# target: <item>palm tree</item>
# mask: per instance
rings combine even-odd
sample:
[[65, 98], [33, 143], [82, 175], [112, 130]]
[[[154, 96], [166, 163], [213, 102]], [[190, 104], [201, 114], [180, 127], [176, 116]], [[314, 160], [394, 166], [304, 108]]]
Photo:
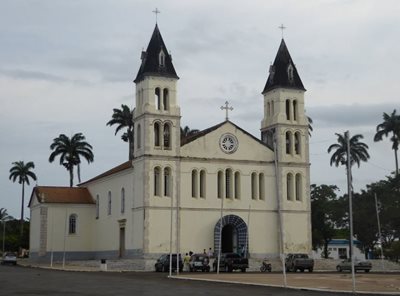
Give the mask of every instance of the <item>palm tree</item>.
[[5, 221], [12, 219], [14, 218], [7, 213], [7, 209], [3, 208], [0, 208], [0, 220], [2, 221], [6, 220]]
[[[350, 138], [349, 142], [350, 148], [350, 163], [352, 167], [356, 163], [359, 167], [361, 161], [367, 161], [370, 157], [368, 151], [368, 145], [358, 140], [363, 139], [363, 136], [360, 134], [356, 134]], [[335, 166], [343, 165], [347, 165], [347, 134], [343, 134], [334, 133], [338, 136], [337, 143], [333, 144], [328, 148], [328, 154], [333, 150], [335, 150], [331, 157], [330, 161], [330, 165], [335, 164]]]
[[123, 133], [121, 137], [122, 140], [129, 143], [129, 160], [133, 159], [133, 148], [134, 134], [133, 111], [126, 105], [122, 104], [120, 109], [116, 109], [118, 108], [113, 109], [112, 119], [105, 124], [111, 126], [117, 124], [116, 130], [115, 131], [115, 135], [122, 129], [126, 128], [126, 132]]
[[398, 164], [398, 158], [397, 153], [400, 141], [400, 115], [396, 115], [396, 109], [389, 115], [383, 112], [383, 122], [376, 126], [376, 131], [377, 131], [374, 137], [374, 141], [377, 142], [383, 140], [383, 136], [388, 137], [389, 134], [392, 133], [392, 135], [390, 139], [393, 143], [392, 148], [394, 151], [395, 156], [395, 160], [396, 176], [397, 176], [399, 171]]
[[23, 233], [24, 213], [24, 198], [25, 184], [30, 185], [29, 180], [30, 182], [30, 178], [34, 180], [37, 180], [35, 173], [31, 171], [31, 170], [35, 168], [35, 167], [34, 163], [30, 161], [25, 164], [24, 161], [19, 161], [11, 163], [13, 164], [12, 168], [11, 166], [9, 179], [13, 182], [15, 182], [18, 178], [18, 183], [23, 185], [22, 186], [22, 194], [21, 213], [20, 224], [21, 222], [21, 227], [20, 234], [22, 238]]
[[91, 145], [85, 141], [85, 136], [81, 133], [76, 133], [70, 138], [63, 134], [60, 134], [57, 138], [53, 139], [53, 143], [50, 145], [50, 149], [54, 151], [49, 156], [49, 162], [53, 162], [56, 157], [60, 155], [60, 165], [62, 165], [69, 171], [70, 179], [70, 187], [74, 186], [73, 185], [73, 179], [74, 177], [73, 172], [74, 166], [78, 166], [78, 178], [80, 183], [80, 170], [81, 156], [89, 163], [93, 162], [94, 158]]
[[184, 138], [191, 136], [198, 133], [200, 131], [197, 129], [190, 129], [189, 126], [185, 126], [183, 129], [182, 127], [180, 128], [181, 134], [181, 139]]

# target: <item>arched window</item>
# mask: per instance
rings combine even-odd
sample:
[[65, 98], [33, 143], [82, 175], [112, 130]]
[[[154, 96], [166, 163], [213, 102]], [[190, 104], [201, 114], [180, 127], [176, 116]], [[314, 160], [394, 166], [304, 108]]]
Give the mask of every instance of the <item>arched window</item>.
[[293, 175], [290, 173], [288, 173], [287, 176], [287, 200], [289, 200], [289, 201], [293, 200]]
[[138, 124], [137, 129], [137, 148], [140, 149], [141, 147], [141, 128], [140, 124]]
[[170, 128], [169, 124], [165, 123], [167, 124], [164, 124], [163, 139], [164, 137], [164, 149], [169, 149], [170, 147]]
[[297, 120], [298, 111], [297, 104], [297, 100], [294, 100], [293, 103], [293, 118], [296, 122]]
[[223, 188], [224, 178], [223, 173], [222, 171], [218, 171], [217, 180], [217, 196], [218, 198], [222, 198], [223, 196], [223, 190], [224, 186]]
[[261, 173], [259, 175], [259, 198], [260, 200], [264, 200], [265, 198], [264, 175], [265, 174]]
[[195, 198], [197, 197], [198, 193], [198, 174], [197, 170], [192, 170], [191, 178], [192, 180], [192, 197]]
[[164, 196], [168, 196], [167, 197], [171, 196], [171, 172], [170, 168], [165, 168], [164, 171]]
[[286, 101], [286, 119], [289, 120], [290, 120], [290, 101], [288, 98]]
[[300, 173], [297, 173], [296, 176], [296, 186], [295, 184], [296, 188], [296, 201], [301, 201], [302, 199], [302, 177]]
[[161, 97], [160, 88], [157, 87], [155, 90], [155, 105], [157, 110], [160, 110], [161, 108]]
[[154, 122], [154, 142], [155, 147], [159, 147], [160, 145], [160, 125], [157, 121], [155, 124]]
[[69, 217], [69, 234], [76, 234], [77, 232], [77, 215], [75, 214], [71, 214]]
[[111, 191], [109, 191], [108, 194], [108, 209], [107, 211], [108, 215], [111, 215], [112, 207], [112, 198]]
[[257, 174], [253, 172], [251, 175], [251, 196], [253, 200], [256, 200], [257, 198]]
[[290, 84], [294, 82], [294, 69], [292, 65], [293, 64], [289, 64], [287, 70], [288, 76], [288, 80]]
[[164, 110], [169, 110], [169, 92], [167, 88], [164, 88], [163, 91], [163, 104]]
[[200, 193], [200, 198], [205, 198], [206, 188], [206, 175], [205, 170], [201, 170], [200, 173], [200, 187], [199, 185]]
[[125, 190], [123, 187], [121, 190], [121, 213], [123, 214], [125, 211]]
[[156, 167], [155, 169], [154, 167], [154, 195], [157, 196], [162, 196], [160, 195], [161, 179], [161, 172], [160, 167]]
[[99, 217], [100, 206], [100, 202], [99, 195], [96, 195], [96, 219], [100, 218]]
[[271, 109], [269, 108], [271, 108], [270, 103], [269, 101], [267, 104], [267, 117], [270, 117], [271, 113]]
[[235, 172], [234, 179], [234, 195], [235, 199], [240, 199], [241, 195], [241, 187], [240, 178], [240, 174], [239, 172]]
[[289, 130], [287, 133], [286, 131], [286, 154], [291, 154], [292, 140], [292, 134]]
[[232, 198], [232, 179], [232, 171], [231, 169], [227, 169], [225, 173], [225, 198]]
[[301, 155], [301, 139], [300, 134], [301, 133], [297, 132], [295, 134], [295, 140], [294, 138], [295, 144], [294, 146], [295, 154], [299, 155], [300, 153]]
[[165, 53], [161, 50], [159, 54], [159, 65], [162, 67], [166, 66], [165, 65]]

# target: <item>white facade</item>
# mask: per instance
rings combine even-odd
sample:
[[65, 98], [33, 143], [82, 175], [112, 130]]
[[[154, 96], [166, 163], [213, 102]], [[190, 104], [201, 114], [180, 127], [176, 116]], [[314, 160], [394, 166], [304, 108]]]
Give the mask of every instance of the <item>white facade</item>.
[[[308, 122], [304, 113], [304, 90], [279, 86], [264, 92], [264, 117], [261, 124], [262, 140], [256, 138], [228, 120], [182, 140], [180, 136], [180, 107], [177, 96], [177, 77], [175, 73], [166, 75], [145, 70], [146, 64], [151, 58], [151, 43], [155, 35], [159, 34], [157, 26], [136, 79], [136, 106], [133, 116], [135, 131], [133, 160], [111, 170], [80, 185], [88, 189], [95, 204], [54, 204], [43, 201], [33, 193], [31, 200], [31, 254], [38, 258], [48, 258], [50, 252], [61, 254], [66, 247], [70, 259], [119, 258], [135, 258], [143, 260], [153, 260], [162, 253], [170, 252], [171, 245], [174, 252], [200, 252], [211, 247], [215, 252], [221, 247], [222, 252], [240, 252], [244, 249], [250, 257], [278, 257], [280, 252], [289, 253], [297, 252], [311, 253], [310, 194], [309, 189]], [[72, 212], [77, 214], [77, 234], [66, 236], [66, 246], [60, 243], [65, 232], [66, 218]], [[275, 168], [275, 156], [272, 144], [275, 137], [278, 157]], [[159, 40], [162, 52], [167, 52], [160, 36]], [[282, 231], [283, 249], [280, 245], [280, 227]], [[160, 63], [169, 62], [160, 59]], [[223, 218], [221, 222], [221, 207]]]

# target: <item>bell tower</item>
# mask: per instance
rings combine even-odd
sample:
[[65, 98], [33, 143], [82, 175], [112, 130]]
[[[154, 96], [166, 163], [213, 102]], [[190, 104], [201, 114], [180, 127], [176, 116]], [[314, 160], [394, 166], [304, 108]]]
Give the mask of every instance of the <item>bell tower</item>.
[[310, 211], [310, 178], [308, 120], [305, 114], [304, 105], [304, 97], [305, 89], [283, 38], [273, 63], [270, 67], [268, 79], [262, 93], [264, 97], [264, 117], [261, 123], [261, 133], [262, 141], [272, 149], [275, 143], [277, 148], [278, 168], [277, 176], [281, 202], [281, 209], [283, 213], [283, 232], [290, 236], [290, 229], [294, 229], [300, 225], [306, 225], [303, 233], [308, 233], [307, 239], [290, 237], [291, 244], [284, 240], [284, 252], [310, 252], [311, 240]]
[[133, 118], [135, 129], [135, 141], [134, 158], [146, 155], [152, 155], [175, 156], [179, 154], [180, 142], [180, 109], [177, 99], [177, 85], [178, 77], [172, 63], [172, 58], [165, 45], [157, 24], [156, 25], [146, 51], [143, 51], [141, 55], [141, 65], [134, 82], [136, 85], [136, 107], [134, 111]]

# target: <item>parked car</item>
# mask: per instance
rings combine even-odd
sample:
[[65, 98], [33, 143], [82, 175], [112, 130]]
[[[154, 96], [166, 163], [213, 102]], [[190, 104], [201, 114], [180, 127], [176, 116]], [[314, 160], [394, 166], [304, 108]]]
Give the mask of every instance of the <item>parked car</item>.
[[[228, 272], [233, 272], [231, 271], [236, 270], [240, 269], [242, 272], [246, 272], [246, 270], [249, 266], [247, 258], [243, 258], [243, 257], [236, 253], [223, 253], [225, 254], [221, 254], [219, 268], [220, 266], [220, 270], [222, 270]], [[213, 265], [213, 270], [217, 272], [217, 264], [218, 258], [215, 258]]]
[[193, 254], [190, 259], [189, 264], [189, 270], [192, 271], [196, 271], [200, 270], [204, 272], [209, 272], [210, 270], [209, 261], [210, 263], [209, 256], [205, 254]]
[[15, 253], [11, 252], [7, 252], [3, 255], [2, 262], [0, 263], [4, 264], [8, 264], [15, 265], [17, 264], [17, 258]]
[[[170, 265], [170, 254], [162, 254], [155, 264], [155, 271], [158, 272], [165, 272], [169, 271]], [[172, 254], [172, 271], [176, 271], [177, 267], [177, 256], [176, 254]], [[179, 271], [181, 272], [183, 269], [183, 264], [182, 259], [180, 253], [179, 256]]]
[[[371, 270], [372, 266], [371, 262], [367, 261], [355, 260], [354, 264], [355, 270], [356, 271], [360, 271], [368, 272]], [[351, 271], [351, 259], [346, 259], [339, 263], [336, 267], [337, 271], [339, 272], [347, 270]]]
[[309, 258], [307, 254], [289, 254], [286, 256], [285, 263], [285, 267], [287, 272], [291, 271], [295, 272], [299, 270], [304, 273], [304, 270], [308, 270], [309, 272], [313, 272], [314, 263], [313, 259]]

